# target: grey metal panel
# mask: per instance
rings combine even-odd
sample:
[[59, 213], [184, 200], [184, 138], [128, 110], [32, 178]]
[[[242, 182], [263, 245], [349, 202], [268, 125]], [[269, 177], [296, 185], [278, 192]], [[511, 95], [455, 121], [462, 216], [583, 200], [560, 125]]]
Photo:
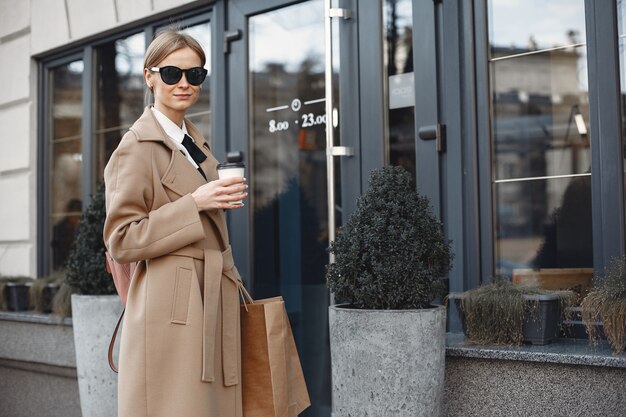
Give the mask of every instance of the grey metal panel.
[[229, 10], [237, 9], [237, 13], [247, 16], [258, 14], [294, 4], [303, 2], [303, 0], [288, 1], [282, 0], [265, 0], [262, 2], [254, 2], [247, 0], [231, 0], [229, 3]]
[[[361, 134], [359, 122], [359, 102], [360, 98], [359, 83], [360, 77], [358, 65], [359, 54], [358, 41], [358, 19], [342, 20], [339, 26], [340, 56], [339, 95], [339, 105], [340, 141], [342, 146], [353, 147], [355, 155], [360, 155], [361, 151], [360, 140]], [[361, 193], [361, 169], [360, 158], [354, 157], [340, 157], [341, 174], [341, 200], [342, 212], [341, 222], [345, 222], [355, 211], [357, 199]], [[344, 0], [340, 6], [353, 11], [353, 16], [358, 16], [358, 2], [354, 0]], [[338, 221], [337, 226], [342, 225]]]
[[[479, 276], [466, 276], [466, 288], [476, 287], [482, 280], [494, 276], [494, 240], [493, 219], [494, 207], [493, 202], [492, 169], [491, 126], [491, 114], [489, 78], [489, 51], [487, 9], [486, 0], [475, 0], [474, 5], [474, 12], [475, 54], [476, 130], [475, 153], [477, 157], [477, 178], [473, 179], [477, 182], [478, 200], [473, 206], [478, 205], [478, 218], [467, 218], [467, 222], [478, 220], [478, 226], [467, 232], [466, 246], [480, 242], [479, 265]], [[474, 192], [474, 188], [470, 187], [466, 189], [467, 193]], [[466, 227], [471, 227], [468, 223]]]
[[81, 129], [82, 131], [82, 191], [83, 211], [89, 205], [91, 198], [91, 194], [96, 190], [93, 186], [95, 183], [93, 172], [95, 167], [92, 142], [96, 139], [92, 137], [93, 127], [93, 110], [95, 106], [93, 105], [94, 91], [94, 76], [95, 72], [93, 46], [86, 46], [84, 50], [83, 64], [84, 64], [82, 83], [83, 116]]
[[587, 0], [585, 4], [589, 87], [592, 163], [592, 198], [594, 257], [594, 268], [601, 271], [613, 257], [624, 254], [625, 246], [624, 220], [623, 165], [623, 154], [619, 67], [619, 58], [617, 34], [617, 11], [615, 2], [603, 2]]
[[[446, 124], [447, 138], [447, 150], [441, 161], [441, 174], [443, 219], [447, 237], [452, 240], [451, 249], [455, 255], [449, 275], [449, 291], [463, 291], [479, 284], [480, 272], [479, 218], [477, 171], [478, 164], [477, 157], [476, 95], [475, 49], [473, 4], [460, 2], [443, 2], [440, 12], [441, 60], [440, 74], [442, 81], [441, 101], [442, 121]], [[449, 331], [457, 332], [462, 330], [458, 314], [454, 314], [456, 307], [452, 304], [448, 321]]]
[[[463, 290], [475, 287], [480, 283], [481, 274], [480, 243], [480, 211], [478, 165], [478, 157], [477, 110], [479, 106], [488, 107], [488, 103], [478, 103], [476, 80], [476, 57], [475, 44], [477, 38], [483, 43], [486, 31], [481, 27], [478, 34], [475, 34], [474, 17], [474, 3], [461, 3], [460, 10], [460, 22], [462, 45], [461, 53], [463, 65], [462, 74], [465, 74], [462, 83], [462, 101], [461, 108], [465, 110], [461, 112], [463, 131], [462, 142], [463, 172], [462, 176], [463, 190], [463, 248], [463, 267], [462, 276], [455, 275], [455, 289], [457, 284]], [[482, 92], [486, 91], [487, 85], [481, 84]], [[481, 98], [486, 99], [486, 95], [482, 94]]]
[[211, 122], [211, 136], [210, 141], [214, 156], [220, 161], [224, 161], [227, 148], [227, 129], [226, 108], [227, 104], [226, 97], [226, 58], [223, 50], [225, 26], [225, 6], [224, 2], [217, 2], [214, 7], [211, 19], [211, 63], [212, 63], [210, 84]]
[[37, 276], [41, 277], [49, 274], [50, 255], [48, 243], [50, 238], [49, 233], [49, 220], [48, 216], [50, 204], [49, 199], [48, 175], [45, 174], [49, 172], [49, 147], [47, 144], [48, 125], [47, 123], [49, 111], [49, 93], [48, 89], [49, 69], [40, 63], [38, 64], [38, 84], [37, 89], [39, 99], [37, 105], [37, 205]]
[[359, 82], [360, 96], [359, 109], [361, 121], [361, 168], [362, 178], [361, 191], [366, 192], [370, 171], [380, 167], [387, 163], [384, 146], [385, 141], [384, 116], [385, 112], [383, 87], [384, 83], [384, 75], [382, 59], [383, 55], [382, 0], [376, 0], [366, 7], [359, 7], [357, 16], [358, 24], [360, 77]]
[[[242, 39], [230, 43], [230, 53], [219, 60], [225, 60], [226, 75], [227, 79], [225, 93], [227, 100], [226, 105], [228, 114], [227, 121], [226, 141], [229, 150], [241, 150], [245, 152], [245, 161], [247, 168], [247, 172], [251, 172], [254, 164], [249, 147], [249, 134], [248, 75], [247, 45], [248, 39], [248, 16], [242, 12], [242, 7], [248, 3], [233, 2], [229, 3], [227, 12], [227, 31], [238, 29], [242, 31]], [[250, 280], [252, 276], [253, 254], [252, 247], [254, 240], [252, 234], [251, 221], [252, 211], [249, 203], [242, 208], [231, 212], [229, 226], [235, 259], [239, 270], [248, 288], [254, 288]]]
[[[439, 54], [437, 50], [437, 17], [435, 11], [435, 1], [413, 1], [413, 49], [415, 90], [415, 124], [416, 176], [417, 189], [422, 194], [429, 198], [436, 215], [441, 218], [440, 171], [440, 159], [435, 147], [435, 141], [425, 141], [418, 138], [418, 131], [421, 127], [438, 124], [439, 120], [439, 97], [437, 69], [438, 68]], [[444, 50], [456, 53], [455, 47], [451, 47]]]

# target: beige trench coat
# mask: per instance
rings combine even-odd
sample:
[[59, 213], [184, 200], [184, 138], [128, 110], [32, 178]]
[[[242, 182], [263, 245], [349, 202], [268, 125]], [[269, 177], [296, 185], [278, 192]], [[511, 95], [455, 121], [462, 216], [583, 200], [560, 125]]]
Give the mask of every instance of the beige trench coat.
[[[232, 261], [224, 213], [221, 209], [199, 213], [190, 194], [206, 181], [168, 138], [148, 107], [124, 137], [105, 168], [107, 218], [104, 229], [105, 243], [113, 258], [122, 263], [146, 260], [139, 264], [130, 286], [121, 338], [118, 383], [118, 412], [120, 417], [242, 417], [239, 307], [238, 286], [241, 279]], [[216, 161], [203, 137], [190, 122], [186, 121], [188, 131], [208, 157], [201, 165], [209, 181], [217, 179]]]

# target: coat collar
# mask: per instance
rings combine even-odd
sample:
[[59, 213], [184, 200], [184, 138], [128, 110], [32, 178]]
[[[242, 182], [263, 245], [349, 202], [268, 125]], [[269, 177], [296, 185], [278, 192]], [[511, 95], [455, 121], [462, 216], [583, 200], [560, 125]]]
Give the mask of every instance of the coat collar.
[[[141, 135], [138, 135], [138, 141], [156, 141], [164, 143], [167, 146], [174, 151], [178, 151], [176, 147], [168, 137], [168, 136], [150, 109], [148, 105], [138, 120], [131, 126], [131, 130], [141, 132]], [[185, 118], [185, 124], [188, 132], [191, 136], [201, 148], [205, 146], [210, 150], [210, 147], [193, 123]]]

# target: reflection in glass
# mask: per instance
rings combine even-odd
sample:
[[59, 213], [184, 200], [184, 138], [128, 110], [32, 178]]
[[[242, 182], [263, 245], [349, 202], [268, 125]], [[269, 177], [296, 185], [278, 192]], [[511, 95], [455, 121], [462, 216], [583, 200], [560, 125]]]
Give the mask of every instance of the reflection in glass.
[[326, 251], [328, 235], [327, 214], [325, 112], [324, 9], [322, 0], [313, 0], [255, 16], [249, 19], [250, 113], [251, 117], [250, 152], [254, 250], [253, 263], [253, 289], [256, 297], [282, 295], [285, 299], [313, 405], [302, 416], [330, 416], [330, 375], [327, 308], [329, 296], [325, 283], [324, 267], [328, 259]]
[[384, 46], [384, 64], [387, 75], [387, 120], [389, 161], [391, 165], [399, 165], [404, 167], [415, 176], [415, 152], [414, 93], [412, 40], [412, 0], [385, 0], [383, 8]]
[[560, 47], [585, 42], [586, 36], [584, 5], [584, 0], [489, 0], [489, 29], [490, 45], [529, 51], [541, 49]]
[[50, 152], [49, 196], [50, 196], [49, 230], [50, 242], [52, 252], [51, 265], [52, 270], [57, 270], [63, 267], [71, 246], [74, 240], [81, 211], [82, 201], [82, 149], [81, 136], [83, 110], [82, 89], [82, 80], [83, 70], [82, 61], [78, 61], [50, 70], [50, 128], [51, 136], [49, 140]]
[[[593, 262], [591, 212], [591, 178], [589, 174], [576, 177], [542, 180], [532, 180], [497, 184], [495, 192], [498, 203], [498, 214], [496, 228], [497, 239], [496, 248], [499, 273], [509, 276], [514, 268], [585, 268], [592, 267]], [[550, 195], [547, 201], [533, 197], [544, 197]], [[528, 196], [525, 200], [519, 201], [521, 195]]]
[[93, 138], [95, 147], [96, 175], [98, 181], [102, 179], [104, 167], [118, 144], [121, 138], [132, 124], [143, 113], [144, 100], [143, 56], [145, 49], [144, 33], [140, 33], [124, 38], [109, 42], [98, 47], [95, 51], [95, 64], [97, 72], [97, 87], [95, 92], [97, 99], [95, 129]]
[[[590, 179], [591, 173], [591, 152], [588, 131], [589, 110], [588, 89], [584, 18], [584, 4], [583, 0], [542, 2], [522, 0], [507, 1], [489, 0], [490, 53], [490, 80], [493, 119], [492, 124], [493, 173], [495, 198], [495, 225], [496, 269], [499, 274], [510, 275], [513, 268], [549, 268], [592, 267]], [[559, 11], [553, 15], [548, 10], [553, 8]]]
[[210, 141], [211, 117], [210, 97], [211, 69], [211, 31], [209, 21], [192, 26], [187, 27], [181, 31], [190, 35], [196, 39], [201, 45], [204, 51], [206, 58], [206, 63], [204, 67], [208, 70], [207, 77], [203, 83], [201, 93], [198, 100], [187, 112], [186, 116], [200, 131], [205, 138]]

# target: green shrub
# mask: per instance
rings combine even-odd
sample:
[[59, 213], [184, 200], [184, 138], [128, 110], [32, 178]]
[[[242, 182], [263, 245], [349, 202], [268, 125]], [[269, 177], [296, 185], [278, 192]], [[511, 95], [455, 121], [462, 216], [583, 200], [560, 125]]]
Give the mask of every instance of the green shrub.
[[106, 213], [104, 193], [104, 184], [100, 183], [92, 199], [90, 204], [81, 216], [77, 237], [70, 251], [66, 265], [67, 269], [66, 280], [74, 292], [85, 295], [107, 295], [116, 293], [114, 283], [110, 274], [106, 271], [105, 250], [103, 239], [103, 230]]
[[451, 265], [450, 243], [443, 236], [441, 223], [433, 215], [428, 199], [417, 193], [410, 174], [402, 167], [384, 167], [373, 172], [370, 178], [369, 189], [359, 200], [356, 212], [340, 230], [335, 241], [331, 243], [329, 251], [335, 255], [335, 262], [327, 267], [327, 283], [338, 301], [349, 301], [355, 308], [368, 309], [419, 309], [429, 307], [432, 301], [444, 293], [443, 279]]
[[626, 348], [626, 257], [613, 259], [596, 288], [592, 289], [581, 303], [582, 311], [582, 318], [591, 341], [596, 342], [600, 337], [596, 323], [602, 321], [603, 329], [610, 344], [615, 352], [623, 352]]

